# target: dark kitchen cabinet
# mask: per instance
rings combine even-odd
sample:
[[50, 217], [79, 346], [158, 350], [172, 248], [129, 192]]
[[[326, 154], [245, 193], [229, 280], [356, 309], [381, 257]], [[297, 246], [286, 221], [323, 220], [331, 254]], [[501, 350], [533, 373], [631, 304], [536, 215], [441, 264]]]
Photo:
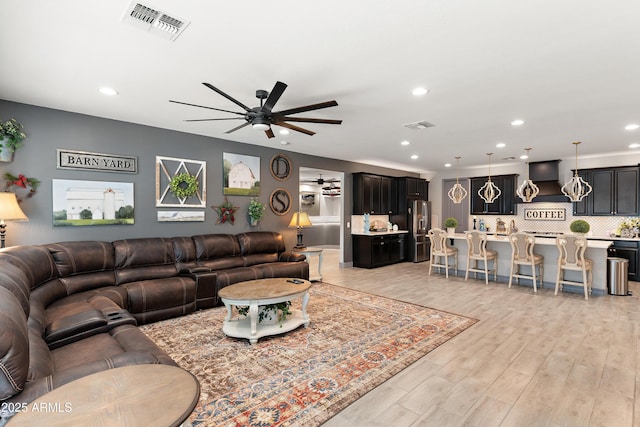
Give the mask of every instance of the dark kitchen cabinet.
[[353, 175], [353, 214], [365, 214], [363, 213], [389, 215], [397, 212], [397, 192], [396, 183], [393, 178], [384, 176], [358, 173]]
[[387, 234], [383, 235], [352, 235], [353, 245], [353, 263], [354, 267], [371, 268], [392, 264], [404, 261], [406, 257], [406, 249], [405, 234]]
[[628, 279], [632, 281], [640, 281], [640, 273], [637, 268], [640, 264], [640, 243], [635, 241], [616, 240], [608, 253], [612, 256], [620, 257], [629, 260], [628, 267]]
[[398, 212], [408, 212], [409, 200], [428, 200], [429, 194], [429, 181], [423, 179], [410, 177], [395, 178], [397, 183], [398, 205]]
[[576, 202], [573, 207], [574, 215], [613, 216], [637, 216], [640, 212], [639, 199], [638, 195], [640, 174], [638, 166], [626, 167], [591, 169], [579, 171], [579, 175], [592, 186], [592, 192], [580, 202]]
[[476, 215], [498, 214], [507, 215], [512, 215], [516, 214], [516, 201], [515, 197], [516, 193], [517, 179], [518, 175], [502, 175], [491, 177], [492, 182], [500, 189], [501, 195], [492, 203], [487, 203], [479, 196], [478, 192], [487, 181], [489, 177], [476, 177], [470, 179], [470, 206], [471, 214]]

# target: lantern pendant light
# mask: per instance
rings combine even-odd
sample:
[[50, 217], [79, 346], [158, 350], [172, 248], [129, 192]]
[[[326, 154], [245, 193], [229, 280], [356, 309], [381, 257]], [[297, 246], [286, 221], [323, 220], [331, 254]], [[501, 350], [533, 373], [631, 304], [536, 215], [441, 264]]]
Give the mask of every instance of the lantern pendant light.
[[459, 183], [458, 172], [458, 162], [461, 156], [456, 156], [456, 184], [450, 189], [448, 193], [448, 197], [456, 204], [460, 204], [466, 197], [468, 193], [466, 189]]
[[592, 188], [583, 178], [578, 175], [578, 145], [582, 142], [573, 142], [576, 148], [576, 166], [574, 176], [566, 183], [565, 183], [561, 189], [562, 193], [568, 197], [572, 202], [579, 202], [591, 192]]
[[487, 203], [492, 203], [501, 195], [501, 191], [491, 180], [491, 157], [493, 153], [486, 153], [489, 157], [489, 173], [487, 182], [478, 190], [478, 195]]
[[[523, 202], [530, 202], [538, 195], [539, 191], [538, 187], [529, 177], [529, 167], [528, 169], [529, 162], [526, 162], [527, 168], [527, 178], [519, 187], [515, 193], [521, 198]], [[527, 160], [529, 157], [529, 152], [532, 148], [526, 148], [527, 156]]]

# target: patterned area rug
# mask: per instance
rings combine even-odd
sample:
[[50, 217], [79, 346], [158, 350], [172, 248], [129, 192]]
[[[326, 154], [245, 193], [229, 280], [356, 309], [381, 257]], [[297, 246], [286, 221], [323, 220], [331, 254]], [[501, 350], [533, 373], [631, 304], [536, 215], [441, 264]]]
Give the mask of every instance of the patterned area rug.
[[[202, 311], [190, 315], [142, 326], [142, 330], [181, 366], [195, 375], [201, 383], [200, 401], [189, 420], [195, 426], [318, 426], [366, 393], [431, 351], [475, 323], [474, 319], [327, 284], [312, 285], [310, 301], [307, 310], [312, 321], [308, 328], [301, 327], [286, 334], [262, 338], [253, 346], [246, 340], [226, 337], [220, 329], [227, 310], [223, 307]], [[300, 309], [300, 301], [294, 301], [292, 307]]]

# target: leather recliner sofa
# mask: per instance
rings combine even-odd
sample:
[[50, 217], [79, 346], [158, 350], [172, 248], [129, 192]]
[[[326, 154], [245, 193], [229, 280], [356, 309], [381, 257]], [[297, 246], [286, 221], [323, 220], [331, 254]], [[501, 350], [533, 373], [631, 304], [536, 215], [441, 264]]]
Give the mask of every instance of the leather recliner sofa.
[[222, 304], [217, 295], [220, 288], [242, 281], [272, 277], [309, 278], [309, 268], [303, 255], [287, 252], [281, 234], [272, 232], [249, 232], [236, 235], [214, 234], [187, 237], [126, 239], [112, 242], [83, 241], [12, 247], [0, 250], [0, 400], [3, 410], [0, 414], [0, 426], [15, 413], [11, 408], [18, 409], [53, 389], [76, 379], [96, 372], [121, 366], [153, 363], [176, 364], [170, 357], [138, 329], [136, 325], [184, 315], [199, 309], [209, 308]]

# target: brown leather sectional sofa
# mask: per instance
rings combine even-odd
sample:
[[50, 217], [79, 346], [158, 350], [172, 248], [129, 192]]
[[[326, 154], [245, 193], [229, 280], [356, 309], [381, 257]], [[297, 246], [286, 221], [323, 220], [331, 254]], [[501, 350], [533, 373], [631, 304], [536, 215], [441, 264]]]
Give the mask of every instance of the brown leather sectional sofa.
[[303, 255], [286, 252], [282, 236], [273, 232], [249, 232], [235, 235], [215, 234], [170, 238], [144, 238], [120, 240], [112, 242], [86, 241], [57, 243], [34, 246], [18, 246], [0, 250], [0, 425], [25, 405], [51, 390], [76, 379], [99, 371], [127, 365], [156, 363], [176, 365], [174, 361], [139, 330], [136, 325], [179, 316], [221, 304], [217, 295], [219, 289], [237, 282], [270, 277], [291, 277], [308, 279], [310, 271]]

